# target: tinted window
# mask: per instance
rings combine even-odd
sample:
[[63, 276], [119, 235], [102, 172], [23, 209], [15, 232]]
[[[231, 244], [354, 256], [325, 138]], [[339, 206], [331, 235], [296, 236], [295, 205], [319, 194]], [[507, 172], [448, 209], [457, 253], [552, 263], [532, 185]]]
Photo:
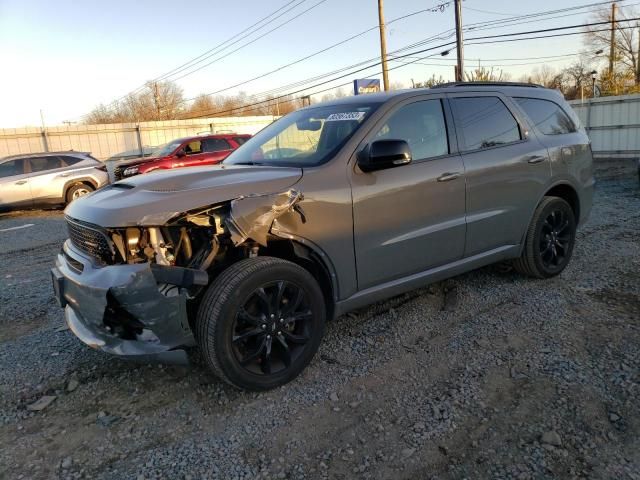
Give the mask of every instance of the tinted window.
[[13, 176], [16, 175], [20, 175], [24, 173], [24, 163], [25, 163], [23, 159], [17, 159], [15, 160], [8, 161], [0, 164], [0, 178]]
[[63, 166], [71, 166], [80, 162], [84, 160], [83, 159], [78, 157], [68, 156], [63, 156], [59, 157], [62, 161]]
[[234, 137], [233, 139], [238, 145], [242, 145], [250, 138], [248, 137]]
[[194, 140], [196, 141], [192, 141], [185, 145], [184, 150], [185, 150], [185, 154], [188, 155], [198, 154], [202, 152], [201, 145], [201, 141], [199, 140]]
[[554, 135], [570, 133], [575, 131], [575, 127], [570, 119], [558, 105], [551, 101], [528, 98], [513, 98], [516, 101], [539, 130], [546, 135]]
[[462, 150], [472, 150], [492, 147], [517, 141], [521, 139], [519, 127], [514, 117], [500, 99], [496, 97], [470, 97], [466, 98], [455, 98], [451, 100], [461, 130]]
[[203, 152], [214, 152], [227, 150], [232, 149], [230, 145], [225, 139], [213, 138], [203, 140], [202, 144], [202, 148]]
[[449, 154], [448, 141], [442, 105], [440, 100], [429, 100], [414, 103], [404, 106], [391, 115], [376, 135], [376, 140], [385, 139], [405, 140], [409, 144], [413, 159], [417, 160]]
[[40, 157], [30, 158], [29, 160], [31, 167], [31, 172], [35, 173], [54, 169], [61, 168], [61, 162], [59, 157], [49, 156], [47, 157]]

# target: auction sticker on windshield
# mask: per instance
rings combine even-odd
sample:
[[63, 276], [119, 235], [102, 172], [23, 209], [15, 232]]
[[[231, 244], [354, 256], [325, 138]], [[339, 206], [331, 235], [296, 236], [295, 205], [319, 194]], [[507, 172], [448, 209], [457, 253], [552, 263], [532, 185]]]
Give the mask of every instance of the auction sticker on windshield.
[[350, 121], [354, 120], [359, 121], [363, 119], [366, 113], [366, 112], [359, 111], [357, 112], [351, 112], [335, 113], [328, 116], [326, 120], [327, 122], [332, 121]]

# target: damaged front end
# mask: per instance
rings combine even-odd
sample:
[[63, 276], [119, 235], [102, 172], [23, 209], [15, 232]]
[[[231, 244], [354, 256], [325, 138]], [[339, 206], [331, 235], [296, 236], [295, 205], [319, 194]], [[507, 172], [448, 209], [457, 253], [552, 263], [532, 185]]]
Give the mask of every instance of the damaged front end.
[[298, 191], [290, 190], [279, 194], [248, 196], [186, 212], [154, 215], [153, 224], [146, 223], [150, 218], [143, 219], [137, 227], [105, 228], [66, 216], [69, 236], [56, 260], [52, 275], [56, 296], [65, 310], [66, 321], [75, 335], [87, 345], [115, 355], [183, 364], [188, 358], [181, 348], [195, 345], [192, 320], [202, 293], [211, 280], [232, 263], [258, 254], [261, 247], [267, 247], [273, 221], [285, 213], [296, 211], [304, 222], [304, 215], [298, 204], [303, 198]]

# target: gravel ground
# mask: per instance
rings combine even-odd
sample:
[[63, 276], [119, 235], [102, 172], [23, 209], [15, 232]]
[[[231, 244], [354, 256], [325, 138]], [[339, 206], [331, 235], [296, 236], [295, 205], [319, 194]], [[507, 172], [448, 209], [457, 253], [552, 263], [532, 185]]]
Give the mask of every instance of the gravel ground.
[[[330, 324], [319, 354], [299, 379], [282, 388], [262, 394], [239, 392], [219, 382], [203, 367], [195, 349], [191, 368], [127, 363], [84, 347], [64, 327], [62, 314], [53, 301], [47, 270], [65, 235], [61, 212], [31, 212], [0, 217], [0, 478], [90, 478], [109, 479], [290, 478], [455, 478], [610, 478], [640, 480], [640, 190], [631, 164], [604, 161], [599, 167], [597, 194], [590, 222], [580, 230], [572, 264], [559, 278], [543, 281], [525, 279], [502, 265], [481, 269], [345, 316]], [[56, 397], [44, 410], [33, 412], [26, 407], [45, 396]], [[33, 227], [2, 231], [28, 223]]]

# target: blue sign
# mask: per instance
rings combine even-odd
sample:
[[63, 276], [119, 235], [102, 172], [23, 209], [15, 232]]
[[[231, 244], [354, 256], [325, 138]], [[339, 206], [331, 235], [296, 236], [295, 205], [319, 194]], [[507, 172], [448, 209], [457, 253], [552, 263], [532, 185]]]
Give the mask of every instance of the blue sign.
[[357, 95], [371, 93], [380, 92], [380, 79], [355, 79], [354, 82], [354, 95]]

